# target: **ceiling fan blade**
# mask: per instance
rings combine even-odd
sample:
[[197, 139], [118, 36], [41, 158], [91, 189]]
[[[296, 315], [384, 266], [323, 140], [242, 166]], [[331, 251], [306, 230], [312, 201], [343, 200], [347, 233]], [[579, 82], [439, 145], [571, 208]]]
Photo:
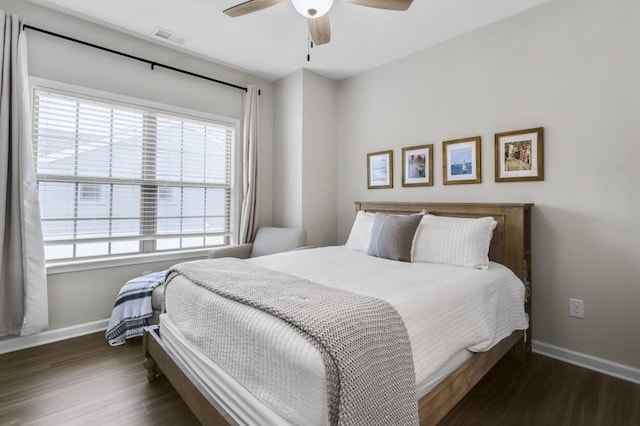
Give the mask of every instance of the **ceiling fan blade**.
[[411, 5], [413, 0], [343, 0], [344, 2], [359, 5], [373, 8], [391, 10], [402, 11], [406, 11]]
[[236, 17], [259, 11], [283, 2], [285, 0], [249, 0], [227, 9], [222, 12], [232, 17]]
[[330, 42], [331, 36], [330, 23], [329, 19], [328, 14], [322, 16], [317, 18], [309, 18], [308, 20], [309, 30], [312, 38], [315, 45], [322, 45]]

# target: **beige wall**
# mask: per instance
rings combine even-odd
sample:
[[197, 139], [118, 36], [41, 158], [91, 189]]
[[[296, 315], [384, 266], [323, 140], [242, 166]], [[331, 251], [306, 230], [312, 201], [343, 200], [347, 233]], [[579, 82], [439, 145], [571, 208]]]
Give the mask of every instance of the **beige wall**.
[[335, 245], [336, 241], [337, 218], [336, 213], [336, 187], [337, 183], [336, 142], [338, 84], [333, 80], [323, 77], [308, 70], [299, 70], [279, 80], [276, 84], [276, 96], [275, 109], [276, 133], [274, 147], [274, 224], [281, 226], [301, 226], [307, 231], [307, 244], [315, 246]]
[[303, 127], [303, 71], [299, 70], [282, 78], [275, 83], [275, 108], [274, 169], [273, 179], [274, 194], [273, 221], [275, 226], [302, 226], [302, 149]]
[[[30, 74], [34, 76], [219, 115], [240, 119], [242, 111], [242, 94], [240, 90], [219, 85], [161, 69], [151, 71], [148, 65], [34, 32], [28, 31], [28, 50]], [[261, 89], [260, 108], [259, 188], [258, 188], [260, 223], [271, 224], [272, 215], [273, 84], [244, 73], [185, 54], [169, 48], [47, 9], [25, 1], [0, 0], [0, 8], [11, 13], [18, 13], [29, 24], [80, 39], [243, 86], [254, 84]], [[48, 276], [50, 328], [54, 329], [108, 318], [116, 295], [123, 282], [145, 271], [163, 269], [177, 262], [167, 262], [53, 275]]]
[[[639, 2], [627, 0], [558, 0], [339, 83], [338, 164], [338, 240], [344, 242], [353, 219], [353, 200], [534, 202], [533, 223], [533, 338], [538, 341], [640, 368], [640, 257], [637, 249], [640, 238], [640, 180], [638, 172], [640, 163], [640, 63]], [[545, 126], [545, 182], [494, 183], [493, 133], [539, 126]], [[483, 184], [442, 186], [441, 141], [476, 135], [482, 135]], [[400, 148], [424, 143], [435, 143], [435, 186], [430, 188], [401, 188]], [[388, 190], [366, 190], [366, 152], [393, 148], [395, 157], [395, 188]], [[568, 297], [585, 300], [585, 320], [568, 317]]]
[[302, 195], [303, 224], [308, 234], [308, 244], [318, 246], [335, 245], [337, 234], [337, 203], [336, 199], [337, 177], [337, 165], [336, 161], [337, 149], [336, 141], [338, 89], [338, 85], [336, 81], [324, 77], [304, 69], [303, 80], [303, 112], [303, 168], [302, 172], [304, 185]]

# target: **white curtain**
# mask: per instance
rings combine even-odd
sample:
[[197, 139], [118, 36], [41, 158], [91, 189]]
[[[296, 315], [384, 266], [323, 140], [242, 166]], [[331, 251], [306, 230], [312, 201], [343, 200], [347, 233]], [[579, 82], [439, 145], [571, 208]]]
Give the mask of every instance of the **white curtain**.
[[0, 11], [2, 30], [0, 37], [0, 46], [2, 50], [0, 69], [0, 230], [2, 241], [0, 248], [0, 335], [26, 335], [40, 332], [48, 327], [47, 283], [39, 205], [32, 150], [31, 115], [26, 48], [26, 36], [22, 30], [18, 16]]
[[242, 178], [243, 200], [241, 214], [239, 240], [240, 244], [252, 242], [255, 236], [257, 229], [257, 183], [258, 169], [257, 164], [258, 142], [258, 89], [249, 84], [247, 92], [244, 96], [243, 113], [242, 121], [243, 125], [242, 134], [242, 157], [243, 161]]

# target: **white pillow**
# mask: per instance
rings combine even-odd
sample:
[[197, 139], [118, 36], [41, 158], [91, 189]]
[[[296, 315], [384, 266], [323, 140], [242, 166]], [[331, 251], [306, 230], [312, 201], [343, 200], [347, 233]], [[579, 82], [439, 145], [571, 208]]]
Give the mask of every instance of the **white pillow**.
[[423, 217], [414, 237], [414, 241], [412, 261], [436, 263], [478, 269], [488, 269], [489, 264], [488, 251], [493, 232], [497, 224], [493, 217], [473, 218], [462, 218], [427, 215]]
[[375, 213], [371, 213], [363, 211], [358, 211], [355, 219], [352, 228], [345, 246], [353, 251], [367, 252], [369, 247], [370, 243], [375, 216]]

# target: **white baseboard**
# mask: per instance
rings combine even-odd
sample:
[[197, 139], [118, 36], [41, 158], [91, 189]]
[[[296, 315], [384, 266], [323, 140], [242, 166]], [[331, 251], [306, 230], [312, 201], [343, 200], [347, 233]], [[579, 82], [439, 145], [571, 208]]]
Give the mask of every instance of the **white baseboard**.
[[562, 361], [592, 370], [608, 375], [632, 382], [640, 384], [640, 369], [635, 368], [593, 356], [584, 354], [549, 344], [533, 340], [532, 343], [532, 352]]
[[104, 319], [92, 322], [63, 328], [45, 331], [34, 335], [19, 337], [10, 337], [0, 340], [0, 354], [16, 351], [55, 342], [106, 330], [110, 319]]

